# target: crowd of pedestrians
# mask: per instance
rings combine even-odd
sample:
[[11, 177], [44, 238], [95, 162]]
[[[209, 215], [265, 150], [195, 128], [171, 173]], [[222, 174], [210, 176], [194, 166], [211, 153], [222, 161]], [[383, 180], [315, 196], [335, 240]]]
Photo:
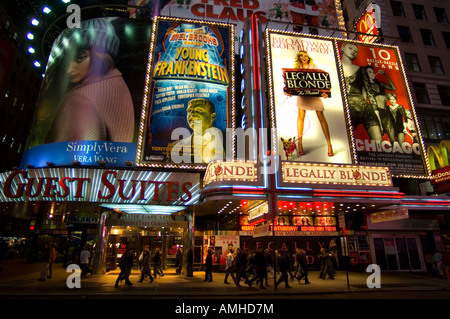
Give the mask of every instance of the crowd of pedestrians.
[[[273, 252], [268, 249], [264, 250], [260, 248], [255, 251], [251, 251], [248, 249], [243, 250], [236, 248], [228, 251], [225, 263], [225, 273], [224, 284], [230, 284], [229, 280], [230, 276], [236, 286], [240, 287], [242, 281], [250, 287], [255, 283], [262, 289], [269, 286], [268, 279], [268, 274], [271, 273], [273, 278], [276, 274], [277, 278], [275, 283], [276, 287], [284, 282], [285, 288], [290, 288], [289, 280], [290, 282], [297, 280], [299, 284], [304, 280], [305, 285], [311, 284], [308, 275], [308, 264], [306, 252], [303, 248], [297, 248], [292, 257], [286, 249]], [[326, 279], [326, 275], [333, 280], [336, 272], [333, 262], [334, 255], [331, 251], [327, 252], [323, 248], [318, 256], [321, 264], [321, 269], [319, 278]]]
[[[276, 251], [264, 250], [260, 248], [254, 251], [247, 249], [233, 248], [228, 250], [225, 263], [225, 271], [224, 284], [233, 284], [240, 288], [242, 283], [249, 286], [256, 284], [261, 290], [269, 286], [268, 277], [269, 273], [276, 278], [275, 287], [283, 283], [286, 288], [291, 288], [289, 282], [297, 280], [299, 284], [303, 279], [305, 284], [309, 284], [307, 255], [305, 249], [297, 248], [294, 254], [290, 255], [286, 249]], [[162, 254], [158, 247], [152, 255], [147, 245], [137, 260], [137, 266], [140, 271], [140, 278], [138, 282], [142, 282], [148, 277], [150, 284], [159, 277], [164, 277], [162, 261]], [[134, 250], [130, 248], [121, 256], [118, 264], [120, 271], [114, 286], [119, 289], [121, 281], [125, 281], [126, 286], [134, 285], [130, 280], [131, 271], [136, 265], [135, 260], [137, 256]], [[41, 252], [40, 259], [42, 267], [40, 280], [44, 281], [52, 276], [52, 265], [55, 259], [55, 245], [45, 244]], [[326, 279], [327, 274], [329, 279], [334, 279], [335, 269], [333, 262], [333, 252], [326, 252], [324, 247], [317, 256], [321, 265], [319, 278]], [[185, 256], [181, 249], [177, 249], [175, 264], [177, 274], [181, 275], [183, 263], [186, 262], [186, 277], [193, 277], [193, 263], [194, 259], [192, 248], [188, 249]], [[83, 247], [78, 260], [81, 267], [81, 275], [85, 276], [89, 271], [89, 266], [92, 255], [87, 247]], [[204, 265], [205, 276], [204, 281], [213, 282], [213, 249], [208, 249]]]

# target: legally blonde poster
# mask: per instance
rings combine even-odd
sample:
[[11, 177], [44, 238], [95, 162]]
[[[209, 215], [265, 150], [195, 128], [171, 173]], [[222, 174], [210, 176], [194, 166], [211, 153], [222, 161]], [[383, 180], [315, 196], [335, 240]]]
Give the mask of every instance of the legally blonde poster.
[[332, 41], [318, 37], [301, 36], [293, 33], [282, 33], [269, 31], [269, 40], [268, 47], [270, 51], [269, 69], [272, 80], [273, 104], [278, 146], [278, 152], [282, 160], [305, 162], [344, 163], [352, 163], [352, 159], [345, 114], [335, 56], [335, 49]]
[[421, 140], [414, 116], [414, 111], [404, 78], [402, 66], [399, 60], [397, 47], [372, 44], [363, 44], [351, 41], [338, 41], [339, 53], [347, 92], [350, 115], [358, 163], [364, 165], [388, 166], [393, 175], [426, 175]]

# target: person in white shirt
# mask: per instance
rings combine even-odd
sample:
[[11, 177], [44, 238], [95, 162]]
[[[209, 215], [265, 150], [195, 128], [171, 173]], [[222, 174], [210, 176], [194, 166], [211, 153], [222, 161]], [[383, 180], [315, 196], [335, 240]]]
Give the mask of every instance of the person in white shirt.
[[91, 254], [87, 247], [85, 246], [82, 251], [80, 255], [80, 264], [82, 272], [81, 275], [83, 276], [87, 274], [88, 270], [89, 260], [91, 256]]

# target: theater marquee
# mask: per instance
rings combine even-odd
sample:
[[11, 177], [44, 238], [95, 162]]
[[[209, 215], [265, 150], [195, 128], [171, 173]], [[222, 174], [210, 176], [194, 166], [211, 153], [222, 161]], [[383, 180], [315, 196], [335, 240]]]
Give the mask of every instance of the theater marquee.
[[256, 163], [251, 161], [219, 161], [208, 164], [206, 171], [203, 181], [205, 186], [211, 182], [226, 181], [238, 181], [253, 182], [257, 181], [257, 170]]
[[283, 182], [290, 183], [313, 183], [329, 184], [352, 185], [379, 186], [392, 186], [392, 180], [388, 168], [384, 167], [372, 167], [345, 165], [329, 165], [302, 163], [296, 163], [282, 162], [282, 170]]
[[152, 204], [176, 206], [184, 206], [190, 204], [195, 204], [196, 198], [194, 194], [199, 190], [199, 174], [146, 171], [106, 170], [76, 168], [57, 168], [49, 169], [18, 170], [0, 174], [0, 198], [1, 202], [24, 201], [61, 201], [115, 203], [132, 204]]

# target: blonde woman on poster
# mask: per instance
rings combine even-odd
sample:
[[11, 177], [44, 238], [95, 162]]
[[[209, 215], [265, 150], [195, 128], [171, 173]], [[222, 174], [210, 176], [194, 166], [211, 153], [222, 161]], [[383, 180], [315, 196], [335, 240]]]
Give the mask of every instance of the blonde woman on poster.
[[[317, 111], [316, 112], [318, 118], [327, 143], [328, 149], [328, 156], [333, 157], [333, 150], [329, 130], [328, 124], [324, 114], [324, 105], [321, 97], [317, 97], [303, 96], [299, 95], [297, 97], [298, 117], [297, 121], [298, 141], [298, 151], [299, 155], [304, 155], [303, 145], [302, 140], [304, 131], [306, 111], [309, 110]], [[309, 55], [307, 51], [299, 51], [295, 59], [294, 68], [299, 69], [318, 69], [318, 67], [314, 64], [312, 59]]]

